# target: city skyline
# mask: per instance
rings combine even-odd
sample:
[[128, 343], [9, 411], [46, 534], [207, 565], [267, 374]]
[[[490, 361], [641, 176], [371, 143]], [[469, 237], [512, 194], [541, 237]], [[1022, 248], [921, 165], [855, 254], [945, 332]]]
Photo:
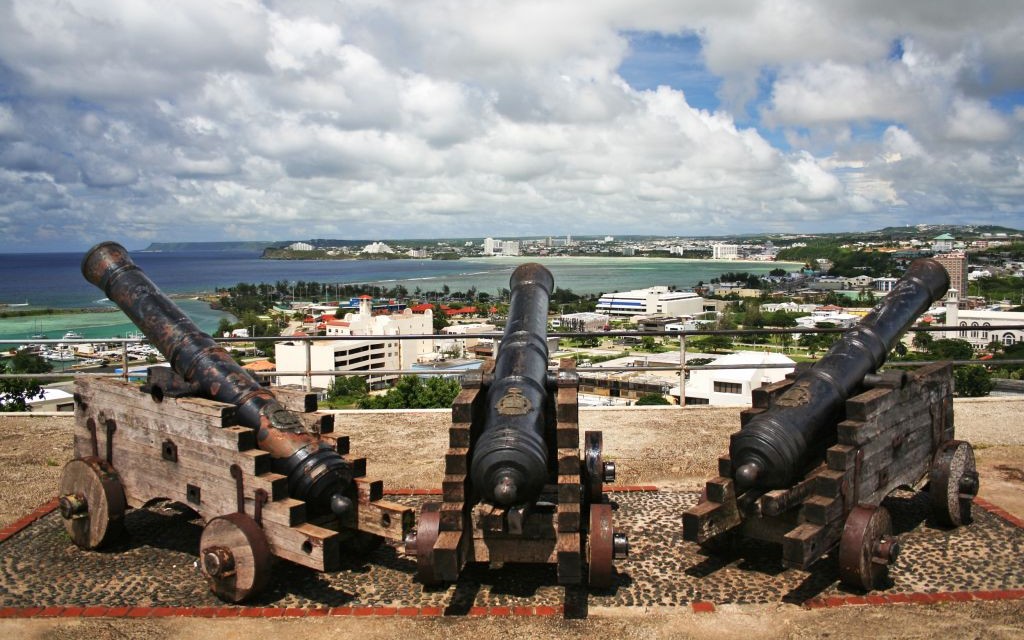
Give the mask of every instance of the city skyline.
[[706, 236], [746, 233], [828, 233], [920, 224], [1024, 225], [1024, 11], [1015, 0], [980, 3], [855, 0], [831, 2], [482, 2], [458, 7], [442, 2], [129, 2], [14, 0], [0, 6], [0, 252], [79, 250], [106, 238], [129, 244], [286, 238], [401, 238], [611, 235]]

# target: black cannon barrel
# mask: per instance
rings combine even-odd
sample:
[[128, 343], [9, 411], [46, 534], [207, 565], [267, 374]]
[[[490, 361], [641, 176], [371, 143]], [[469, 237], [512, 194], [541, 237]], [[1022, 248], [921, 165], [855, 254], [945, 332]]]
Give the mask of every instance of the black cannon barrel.
[[471, 474], [473, 485], [485, 500], [500, 506], [510, 506], [531, 503], [537, 499], [548, 477], [548, 449], [544, 436], [548, 353], [547, 344], [547, 314], [554, 281], [550, 272], [540, 264], [528, 263], [519, 266], [510, 278], [511, 298], [507, 323], [496, 358], [494, 374], [486, 395], [487, 411], [483, 428], [472, 453]]
[[949, 275], [942, 265], [931, 259], [915, 260], [892, 290], [856, 327], [845, 333], [815, 365], [800, 375], [767, 411], [754, 417], [730, 439], [730, 453], [735, 482], [739, 490], [758, 488], [768, 490], [788, 487], [804, 471], [806, 466], [836, 440], [835, 424], [842, 420], [846, 400], [860, 390], [865, 376], [876, 371], [884, 362], [887, 354], [918, 316], [945, 293], [949, 285]]
[[240, 424], [256, 429], [258, 446], [272, 455], [275, 471], [288, 476], [290, 496], [308, 502], [315, 512], [331, 510], [341, 514], [350, 504], [343, 494], [351, 481], [351, 466], [331, 447], [306, 431], [298, 416], [282, 406], [270, 391], [262, 386], [208, 335], [201, 331], [148, 277], [132, 260], [124, 247], [114, 242], [104, 242], [93, 247], [82, 260], [82, 272], [86, 279], [104, 291], [108, 298], [117, 304], [168, 361], [175, 372], [209, 398], [237, 405]]

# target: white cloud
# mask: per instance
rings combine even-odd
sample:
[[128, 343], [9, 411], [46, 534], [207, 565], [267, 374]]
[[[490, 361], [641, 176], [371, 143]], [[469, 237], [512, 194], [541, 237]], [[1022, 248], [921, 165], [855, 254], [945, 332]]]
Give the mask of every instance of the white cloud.
[[981, 101], [958, 97], [954, 102], [948, 121], [948, 127], [947, 134], [950, 139], [958, 141], [983, 143], [988, 142], [998, 142], [1006, 140], [1013, 132], [1008, 119], [998, 113], [989, 105]]
[[[719, 233], [737, 230], [860, 227], [904, 207], [911, 217], [963, 219], [999, 211], [1004, 222], [1022, 214], [1023, 106], [1005, 107], [1005, 92], [1024, 90], [1024, 20], [1015, 0], [995, 0], [975, 6], [919, 0], [763, 1], [497, 1], [290, 1], [270, 4], [253, 1], [13, 0], [0, 7], [0, 215], [10, 220], [10, 248], [45, 226], [80, 225], [84, 244], [111, 232], [127, 237], [204, 238], [224, 233], [296, 236], [297, 225], [323, 236], [392, 236], [580, 232], [580, 220], [593, 232]], [[629, 51], [628, 30], [698, 35], [707, 69], [721, 78], [721, 110], [695, 110], [679, 87], [636, 91], [617, 72]]]

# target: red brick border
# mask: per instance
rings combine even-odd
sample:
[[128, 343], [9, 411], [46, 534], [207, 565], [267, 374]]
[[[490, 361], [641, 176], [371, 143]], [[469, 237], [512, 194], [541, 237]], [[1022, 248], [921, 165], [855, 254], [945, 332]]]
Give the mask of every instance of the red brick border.
[[1020, 518], [1000, 507], [982, 498], [975, 497], [973, 503], [994, 515], [1019, 528], [1024, 529], [1024, 519]]
[[55, 497], [12, 524], [0, 530], [0, 544], [38, 520], [52, 512], [57, 508], [59, 503], [58, 498]]

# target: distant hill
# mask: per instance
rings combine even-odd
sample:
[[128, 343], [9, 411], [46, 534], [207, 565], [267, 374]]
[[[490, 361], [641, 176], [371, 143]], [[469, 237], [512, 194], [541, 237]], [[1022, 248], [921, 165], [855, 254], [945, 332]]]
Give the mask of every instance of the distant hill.
[[230, 252], [235, 251], [262, 251], [268, 247], [286, 246], [289, 242], [257, 241], [228, 241], [224, 242], [154, 242], [141, 251], [154, 252], [202, 251]]
[[[687, 236], [693, 239], [714, 240], [740, 242], [763, 242], [769, 240], [776, 242], [806, 238], [830, 238], [839, 241], [895, 241], [913, 237], [928, 239], [944, 233], [949, 233], [959, 240], [975, 239], [985, 234], [1005, 234], [1012, 237], [1024, 234], [1021, 230], [997, 225], [923, 225], [893, 226], [871, 231], [832, 232], [826, 233], [765, 233], [710, 236]], [[279, 249], [292, 244], [295, 240], [275, 241], [181, 242], [154, 242], [142, 251], [163, 252], [186, 251], [253, 251], [261, 253], [268, 249]], [[333, 239], [315, 238], [302, 240], [317, 249], [329, 247], [355, 246], [359, 247], [375, 241], [414, 247], [425, 247], [442, 243], [449, 246], [460, 246], [467, 242], [479, 245], [484, 239], [477, 238], [390, 239], [386, 238], [360, 239]], [[611, 234], [617, 242], [639, 242], [662, 239], [669, 236]], [[533, 240], [550, 237], [563, 238], [564, 234], [550, 236], [496, 236], [502, 239]], [[603, 240], [604, 235], [574, 235], [573, 239], [579, 241]]]

